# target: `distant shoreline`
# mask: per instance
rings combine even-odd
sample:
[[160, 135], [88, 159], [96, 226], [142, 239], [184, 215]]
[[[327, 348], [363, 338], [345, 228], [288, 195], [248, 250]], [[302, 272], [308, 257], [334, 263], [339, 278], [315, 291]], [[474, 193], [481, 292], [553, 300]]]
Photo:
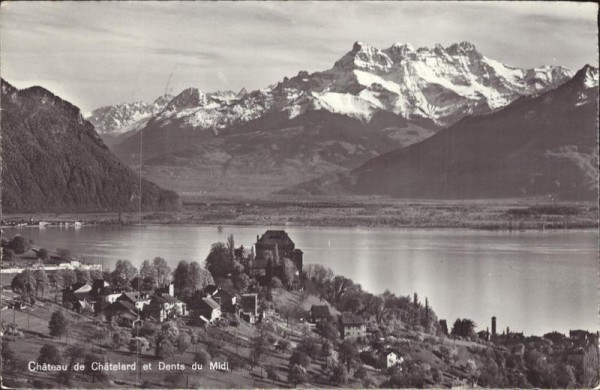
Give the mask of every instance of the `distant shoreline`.
[[111, 212], [64, 213], [11, 213], [2, 215], [2, 228], [10, 228], [8, 222], [23, 221], [38, 226], [39, 221], [49, 221], [55, 224], [71, 222], [70, 226], [62, 226], [67, 229], [79, 228], [71, 223], [79, 220], [84, 225], [184, 225], [283, 226], [324, 227], [424, 229], [451, 229], [517, 231], [526, 231], [598, 229], [599, 214], [597, 204], [590, 202], [561, 202], [544, 199], [515, 199], [456, 201], [410, 200], [347, 198], [334, 199], [328, 198], [304, 200], [284, 199], [244, 199], [206, 198], [208, 199], [187, 199], [179, 211]]

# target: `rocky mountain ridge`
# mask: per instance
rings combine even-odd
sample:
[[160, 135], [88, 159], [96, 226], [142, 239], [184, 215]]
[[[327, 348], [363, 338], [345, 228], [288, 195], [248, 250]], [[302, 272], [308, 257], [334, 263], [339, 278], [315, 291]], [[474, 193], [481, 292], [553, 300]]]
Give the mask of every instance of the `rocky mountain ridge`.
[[177, 194], [162, 189], [150, 182], [141, 178], [118, 160], [108, 149], [90, 123], [84, 119], [77, 107], [41, 87], [35, 87], [19, 90], [1, 79], [1, 123], [2, 135], [1, 144], [2, 174], [1, 179], [2, 209], [3, 213], [22, 212], [70, 212], [121, 211], [146, 210], [162, 210], [178, 208], [179, 202]]
[[348, 172], [331, 174], [284, 191], [288, 194], [299, 195], [345, 194], [380, 195], [404, 198], [416, 198], [459, 199], [543, 197], [566, 199], [598, 200], [598, 69], [587, 65], [572, 78], [557, 88], [531, 96], [522, 97], [505, 107], [489, 114], [464, 118], [448, 128], [419, 143], [381, 155]]
[[256, 119], [268, 113], [284, 112], [291, 118], [311, 110], [325, 110], [368, 122], [376, 112], [386, 111], [419, 123], [423, 122], [444, 126], [454, 123], [464, 116], [489, 112], [502, 107], [520, 97], [554, 88], [572, 76], [572, 72], [563, 67], [551, 66], [523, 69], [508, 66], [483, 56], [472, 43], [464, 42], [444, 47], [440, 45], [430, 48], [415, 48], [408, 44], [397, 43], [383, 50], [356, 41], [351, 49], [328, 70], [311, 73], [300, 71], [297, 75], [262, 89], [249, 92], [203, 92], [196, 88], [189, 88], [183, 91], [161, 110], [138, 109], [124, 110], [123, 116], [116, 115], [110, 108], [96, 110], [90, 121], [99, 125], [99, 133], [130, 131], [132, 123], [137, 123], [141, 114], [147, 122], [147, 114], [152, 110], [155, 126], [171, 128], [175, 126], [196, 129], [209, 129], [216, 133], [234, 124]]

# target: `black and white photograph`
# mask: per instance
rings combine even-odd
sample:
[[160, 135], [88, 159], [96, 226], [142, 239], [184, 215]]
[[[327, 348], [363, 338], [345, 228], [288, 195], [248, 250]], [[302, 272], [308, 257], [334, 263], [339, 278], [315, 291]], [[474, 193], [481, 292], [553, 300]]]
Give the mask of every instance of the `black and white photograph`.
[[598, 3], [594, 2], [493, 1], [5, 1], [0, 4], [0, 125], [1, 195], [0, 328], [1, 350], [0, 383], [1, 389], [189, 389], [401, 388], [600, 389], [600, 348]]

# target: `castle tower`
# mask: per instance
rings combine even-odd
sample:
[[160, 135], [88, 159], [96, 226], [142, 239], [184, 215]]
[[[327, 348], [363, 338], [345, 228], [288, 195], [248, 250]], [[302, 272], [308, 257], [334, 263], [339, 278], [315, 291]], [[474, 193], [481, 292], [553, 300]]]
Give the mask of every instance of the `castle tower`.
[[496, 336], [496, 318], [494, 315], [491, 319], [492, 336]]

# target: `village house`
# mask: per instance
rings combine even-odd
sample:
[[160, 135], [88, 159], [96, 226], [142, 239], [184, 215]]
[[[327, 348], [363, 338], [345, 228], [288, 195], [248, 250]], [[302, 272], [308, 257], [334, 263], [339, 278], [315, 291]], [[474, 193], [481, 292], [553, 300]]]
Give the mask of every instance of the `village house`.
[[251, 324], [255, 324], [258, 318], [258, 298], [257, 294], [243, 294], [241, 298], [239, 314], [241, 318]]
[[106, 307], [103, 311], [108, 319], [114, 318], [119, 325], [130, 327], [134, 327], [136, 323], [140, 321], [139, 313], [135, 305], [126, 300], [117, 300]]
[[312, 305], [310, 309], [310, 321], [311, 323], [315, 323], [323, 321], [327, 321], [330, 317], [330, 313], [329, 308], [327, 305]]
[[150, 298], [147, 292], [141, 292], [134, 291], [130, 292], [124, 292], [115, 300], [119, 301], [123, 301], [128, 302], [134, 305], [134, 306], [139, 312], [143, 311], [145, 305], [148, 305], [150, 302]]
[[191, 311], [194, 322], [202, 324], [208, 323], [213, 321], [220, 317], [222, 313], [220, 305], [211, 297], [207, 296], [194, 301], [190, 306], [190, 311]]
[[209, 285], [204, 288], [203, 292], [205, 296], [209, 296], [215, 300], [221, 307], [222, 311], [234, 312], [235, 307], [236, 303], [236, 296], [214, 285]]
[[63, 306], [74, 310], [79, 313], [83, 311], [94, 311], [95, 299], [89, 294], [92, 290], [92, 286], [87, 283], [79, 282], [67, 287], [63, 291]]
[[386, 350], [388, 351], [384, 351], [384, 353], [386, 368], [389, 368], [394, 366], [398, 364], [402, 364], [404, 362], [404, 358], [398, 351], [392, 350]]
[[220, 304], [222, 311], [234, 312], [236, 301], [236, 296], [229, 293], [223, 289], [219, 289], [212, 297], [216, 302]]
[[267, 230], [261, 237], [257, 236], [257, 241], [255, 245], [256, 255], [256, 260], [252, 272], [264, 275], [266, 264], [264, 253], [268, 251], [274, 253], [277, 251], [280, 259], [289, 258], [295, 266], [299, 276], [302, 272], [303, 266], [303, 253], [300, 249], [296, 249], [294, 243], [286, 232], [282, 230]]
[[168, 294], [164, 294], [160, 295], [155, 295], [150, 298], [150, 303], [144, 306], [143, 313], [144, 317], [146, 318], [150, 317], [160, 322], [170, 319], [187, 316], [187, 309], [186, 304], [174, 297]]
[[340, 317], [339, 322], [339, 326], [340, 334], [342, 339], [349, 339], [362, 337], [366, 337], [366, 326], [365, 322], [361, 317], [351, 313], [343, 313]]

